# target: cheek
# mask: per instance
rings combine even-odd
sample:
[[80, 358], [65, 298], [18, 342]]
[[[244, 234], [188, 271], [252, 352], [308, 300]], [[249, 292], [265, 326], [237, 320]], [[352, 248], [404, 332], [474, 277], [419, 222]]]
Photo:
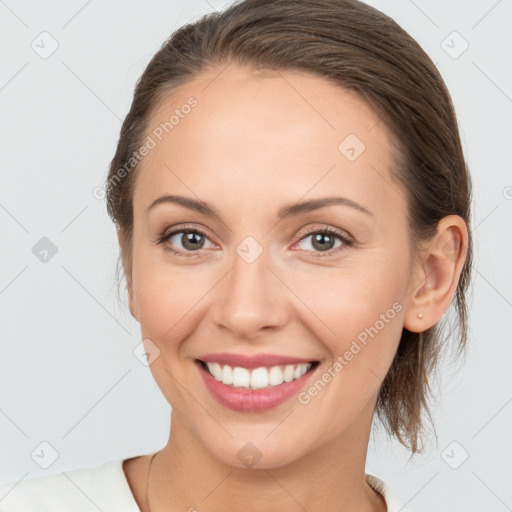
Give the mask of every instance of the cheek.
[[311, 403], [314, 411], [313, 416], [323, 414], [328, 411], [333, 435], [345, 424], [358, 415], [365, 406], [375, 398], [393, 360], [401, 337], [403, 322], [403, 308], [401, 289], [406, 284], [393, 278], [385, 271], [363, 273], [355, 270], [330, 281], [330, 286], [322, 293], [317, 292], [319, 288], [305, 285], [304, 290], [309, 290], [308, 305], [316, 314], [317, 318], [308, 325], [330, 354], [322, 371], [309, 389], [301, 397], [301, 403]]
[[[311, 267], [307, 270], [294, 268], [281, 268], [280, 272], [286, 282], [294, 283], [293, 292], [300, 302], [290, 295], [290, 301], [296, 303], [296, 308], [300, 309], [299, 320], [320, 339], [323, 345], [335, 356], [345, 353], [355, 338], [362, 343], [375, 339], [390, 340], [378, 344], [379, 349], [365, 350], [368, 357], [377, 358], [385, 351], [393, 352], [396, 348], [395, 338], [401, 334], [402, 318], [396, 304], [402, 298], [406, 283], [404, 268], [405, 262], [397, 260], [396, 254], [382, 248], [373, 252], [369, 258], [347, 258], [339, 268]], [[152, 339], [157, 344], [161, 343], [172, 344], [172, 340], [183, 340], [193, 332], [211, 299], [208, 295], [219, 281], [219, 273], [207, 264], [193, 265], [180, 265], [173, 263], [163, 248], [143, 247], [139, 245], [134, 252], [133, 279], [134, 296], [143, 337]], [[289, 291], [283, 290], [283, 300]]]
[[171, 265], [163, 256], [155, 255], [160, 249], [149, 251], [140, 251], [137, 260], [134, 256], [133, 279], [133, 286], [134, 298], [143, 337], [152, 339], [156, 344], [163, 343], [172, 343], [172, 339], [183, 339], [189, 334], [195, 321], [194, 317], [200, 309], [201, 300], [214, 285], [211, 273], [207, 269], [197, 265], [193, 270], [186, 266]]
[[[297, 293], [300, 297], [307, 297], [306, 305], [315, 315], [308, 315], [309, 329], [315, 333], [335, 359], [339, 355], [344, 355], [347, 351], [358, 352], [358, 347], [353, 345], [354, 340], [362, 349], [355, 358], [359, 363], [350, 366], [361, 364], [374, 366], [381, 371], [387, 371], [386, 365], [391, 363], [401, 335], [403, 323], [403, 298], [407, 283], [405, 273], [399, 273], [398, 264], [394, 259], [382, 254], [368, 264], [329, 270], [322, 279], [320, 274], [295, 281]], [[347, 358], [351, 358], [351, 354], [347, 352]]]

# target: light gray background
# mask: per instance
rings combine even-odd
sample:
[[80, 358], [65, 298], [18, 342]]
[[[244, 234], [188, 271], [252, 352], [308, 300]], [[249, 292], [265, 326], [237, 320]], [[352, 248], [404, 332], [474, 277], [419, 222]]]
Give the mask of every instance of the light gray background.
[[[0, 480], [37, 476], [155, 451], [167, 442], [170, 409], [148, 370], [131, 352], [140, 342], [140, 329], [125, 305], [117, 303], [114, 277], [118, 243], [103, 201], [94, 198], [93, 190], [102, 184], [116, 144], [121, 122], [128, 110], [135, 82], [158, 47], [178, 26], [227, 4], [210, 0], [125, 2], [75, 1], [18, 2], [0, 0], [0, 103], [1, 109], [0, 272]], [[395, 18], [427, 51], [440, 70], [453, 97], [474, 185], [475, 272], [470, 326], [471, 336], [467, 364], [458, 374], [448, 368], [441, 384], [442, 394], [435, 410], [439, 441], [436, 447], [433, 437], [429, 451], [408, 464], [408, 453], [379, 433], [371, 443], [366, 470], [388, 481], [415, 512], [482, 511], [512, 511], [512, 365], [512, 290], [510, 227], [512, 216], [512, 176], [509, 156], [512, 131], [512, 4], [511, 0], [452, 1], [440, 0], [375, 0], [368, 2]], [[31, 248], [43, 237], [48, 237], [59, 250], [46, 264], [37, 259]], [[31, 47], [32, 41], [48, 50], [52, 40], [37, 38], [45, 30], [60, 46], [45, 60]], [[48, 458], [52, 450], [42, 442], [50, 443], [59, 456], [46, 470], [35, 462], [42, 449]], [[456, 30], [470, 46], [457, 58], [464, 41], [451, 33]], [[461, 462], [466, 451], [470, 457], [457, 469], [451, 468]]]

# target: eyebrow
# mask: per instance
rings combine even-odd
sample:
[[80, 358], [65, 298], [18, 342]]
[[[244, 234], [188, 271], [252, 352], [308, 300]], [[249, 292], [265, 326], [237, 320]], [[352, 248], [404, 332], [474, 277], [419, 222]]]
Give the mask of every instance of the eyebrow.
[[[316, 199], [300, 202], [285, 206], [279, 209], [277, 218], [282, 219], [295, 216], [328, 206], [333, 205], [340, 205], [350, 207], [373, 217], [373, 213], [353, 200], [342, 197], [325, 197]], [[160, 204], [167, 203], [177, 204], [207, 216], [221, 220], [221, 216], [209, 203], [184, 196], [165, 194], [152, 202], [145, 210], [146, 215], [155, 207]]]

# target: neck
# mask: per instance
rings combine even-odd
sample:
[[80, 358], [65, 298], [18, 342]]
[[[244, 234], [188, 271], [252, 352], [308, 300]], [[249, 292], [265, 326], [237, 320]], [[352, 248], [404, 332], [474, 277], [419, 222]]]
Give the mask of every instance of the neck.
[[286, 510], [292, 512], [318, 512], [328, 510], [339, 512], [386, 512], [385, 500], [366, 483], [365, 472], [365, 462], [373, 409], [366, 416], [367, 429], [361, 429], [361, 423], [352, 425], [339, 436], [287, 464], [276, 467], [260, 469], [228, 465], [214, 457], [197, 436], [181, 419], [175, 411], [171, 414], [171, 433], [167, 444], [157, 455], [152, 464], [149, 488], [151, 512], [189, 510], [216, 512], [232, 512], [242, 510], [250, 512]]

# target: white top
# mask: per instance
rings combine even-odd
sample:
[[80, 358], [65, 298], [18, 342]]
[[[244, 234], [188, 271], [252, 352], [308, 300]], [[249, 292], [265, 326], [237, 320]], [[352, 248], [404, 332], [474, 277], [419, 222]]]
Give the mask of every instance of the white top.
[[[98, 466], [77, 469], [44, 476], [34, 477], [18, 481], [6, 481], [0, 482], [0, 512], [99, 512], [141, 512], [132, 493], [122, 467], [123, 459], [108, 461]], [[409, 512], [387, 484], [376, 476], [366, 474], [367, 483], [383, 496], [387, 504], [387, 512]]]

